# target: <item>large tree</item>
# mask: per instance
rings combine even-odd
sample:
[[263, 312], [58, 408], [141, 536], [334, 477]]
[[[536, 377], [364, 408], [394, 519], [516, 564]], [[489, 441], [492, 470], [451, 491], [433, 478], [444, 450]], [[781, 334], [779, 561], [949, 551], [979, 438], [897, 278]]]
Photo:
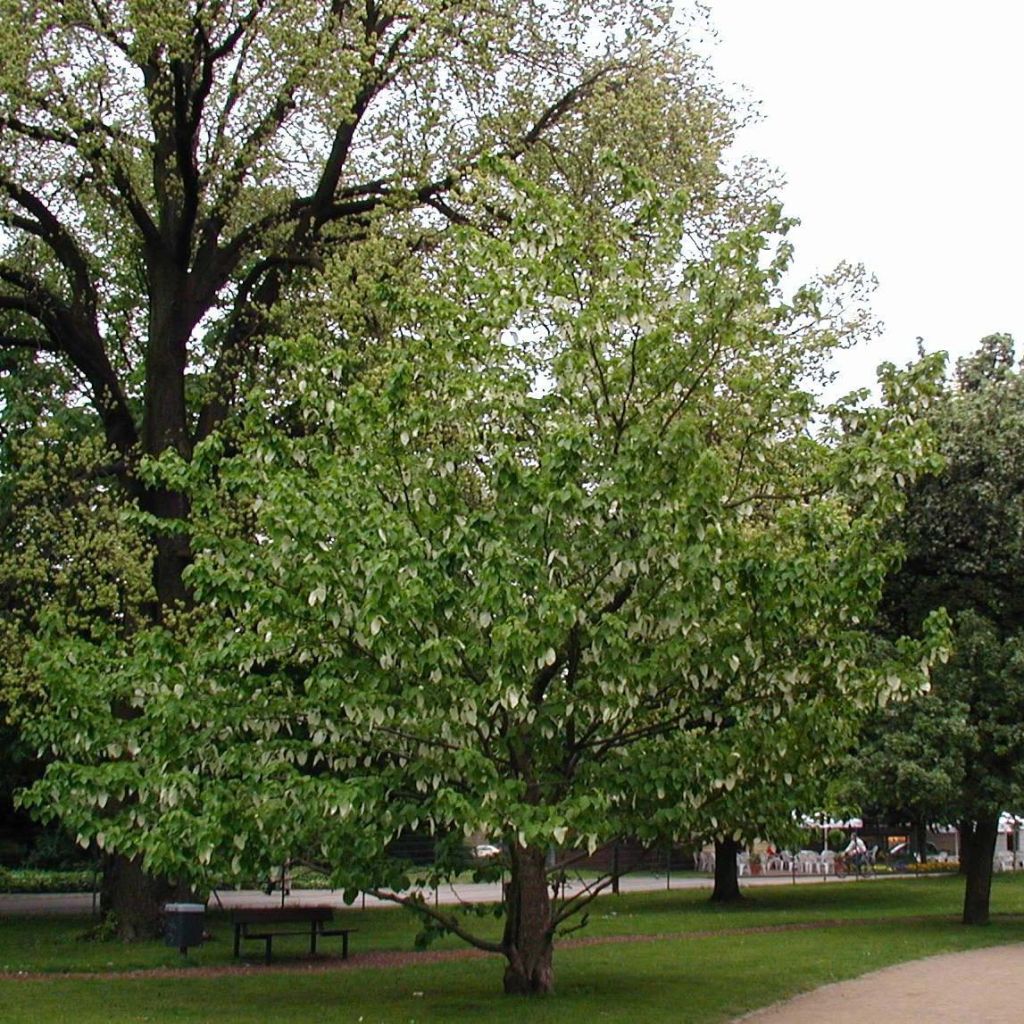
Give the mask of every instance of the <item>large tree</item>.
[[947, 465], [942, 473], [921, 478], [912, 488], [901, 526], [907, 559], [888, 587], [889, 616], [897, 632], [911, 630], [933, 609], [943, 605], [954, 619], [954, 657], [935, 675], [934, 689], [922, 706], [938, 701], [942, 707], [928, 711], [947, 735], [960, 738], [946, 767], [954, 773], [954, 794], [947, 807], [948, 819], [962, 822], [962, 854], [966, 859], [964, 923], [984, 923], [988, 921], [992, 864], [1000, 811], [1017, 806], [1024, 792], [1024, 593], [1020, 585], [1024, 564], [1024, 376], [1015, 364], [1013, 342], [1006, 334], [986, 337], [975, 354], [958, 362], [953, 379], [928, 415]]
[[[893, 407], [857, 410], [864, 428], [852, 434], [827, 426], [842, 410], [824, 408], [802, 384], [853, 328], [826, 289], [804, 289], [787, 302], [779, 286], [789, 259], [780, 212], [769, 203], [701, 248], [694, 247], [693, 194], [686, 188], [665, 196], [657, 182], [605, 153], [605, 195], [621, 214], [607, 225], [505, 160], [483, 167], [473, 186], [481, 203], [504, 205], [510, 219], [496, 237], [460, 228], [413, 273], [376, 278], [371, 289], [342, 260], [331, 273], [332, 297], [302, 334], [278, 338], [270, 353], [279, 372], [250, 393], [243, 422], [197, 446], [190, 463], [173, 451], [140, 467], [153, 486], [172, 481], [192, 502], [190, 584], [198, 611], [98, 646], [50, 629], [35, 653], [35, 669], [50, 682], [50, 706], [35, 735], [61, 753], [27, 801], [41, 810], [58, 809], [79, 833], [169, 874], [238, 878], [298, 852], [324, 862], [337, 885], [373, 889], [505, 959], [505, 990], [534, 994], [551, 990], [553, 940], [611, 879], [553, 900], [546, 866], [552, 846], [590, 847], [628, 835], [653, 840], [703, 830], [749, 778], [785, 786], [786, 749], [814, 719], [843, 715], [924, 676], [928, 648], [905, 642], [882, 664], [860, 626], [871, 617], [893, 555], [880, 532], [922, 454], [915, 381], [892, 374]], [[463, 835], [501, 837], [509, 874], [502, 934], [478, 934], [463, 916], [425, 903], [410, 886], [452, 871]], [[439, 862], [418, 872], [387, 856], [392, 839], [419, 828], [438, 837]], [[350, 326], [369, 316], [380, 328], [371, 347]], [[390, 243], [375, 243], [383, 267]]]
[[[185, 461], [225, 424], [256, 377], [274, 387], [265, 338], [273, 324], [322, 294], [325, 262], [374, 284], [406, 262], [424, 259], [451, 223], [496, 231], [508, 218], [504, 195], [481, 196], [472, 184], [483, 160], [503, 158], [589, 208], [595, 225], [621, 212], [602, 200], [604, 167], [595, 155], [613, 149], [671, 190], [686, 184], [706, 242], [714, 222], [732, 219], [717, 157], [733, 131], [731, 114], [669, 25], [669, 5], [591, 0], [443, 0], [135, 2], [116, 0], [5, 0], [0, 8], [0, 341], [4, 373], [21, 382], [55, 365], [71, 377], [61, 401], [73, 409], [88, 408], [107, 453], [95, 473], [110, 476], [141, 512], [151, 548], [153, 590], [144, 609], [148, 623], [168, 621], [195, 600], [183, 574], [190, 561], [187, 495], [172, 481], [147, 479], [138, 472], [140, 459], [172, 451]], [[125, 935], [153, 922], [159, 888], [140, 901], [140, 879], [123, 869], [124, 885], [105, 890], [105, 906], [117, 911]], [[371, 344], [383, 325], [361, 318], [361, 344]], [[356, 255], [370, 240], [383, 238], [390, 248]]]

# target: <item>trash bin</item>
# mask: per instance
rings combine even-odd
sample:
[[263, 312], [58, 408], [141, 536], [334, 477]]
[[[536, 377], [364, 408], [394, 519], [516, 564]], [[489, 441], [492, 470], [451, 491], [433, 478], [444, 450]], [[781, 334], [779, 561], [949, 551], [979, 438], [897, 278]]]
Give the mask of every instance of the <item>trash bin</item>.
[[205, 912], [205, 905], [200, 903], [169, 903], [163, 906], [165, 921], [165, 945], [178, 948], [182, 954], [187, 953], [188, 947], [201, 944], [203, 939]]

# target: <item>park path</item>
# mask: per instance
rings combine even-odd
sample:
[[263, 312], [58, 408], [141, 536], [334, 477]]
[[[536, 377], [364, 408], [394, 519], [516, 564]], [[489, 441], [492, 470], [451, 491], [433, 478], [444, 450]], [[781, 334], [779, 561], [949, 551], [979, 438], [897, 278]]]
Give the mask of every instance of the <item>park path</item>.
[[[0, 916], [71, 914], [89, 914], [93, 908], [93, 896], [88, 893], [68, 893], [64, 894], [0, 894]], [[680, 875], [637, 875], [624, 875], [620, 880], [621, 892], [640, 892], [688, 889], [710, 889], [714, 881], [706, 876]], [[494, 902], [501, 898], [501, 883], [467, 883], [442, 887], [436, 893], [431, 889], [424, 893], [426, 901], [444, 904]], [[219, 905], [226, 909], [280, 906], [280, 894], [268, 895], [259, 890], [239, 890], [221, 889], [208, 903], [212, 910]], [[741, 880], [742, 888], [787, 884], [845, 884], [861, 881], [850, 876], [839, 878], [832, 876], [790, 876], [777, 874], [752, 878], [746, 877]], [[345, 907], [341, 890], [292, 890], [286, 901], [290, 905], [328, 905], [341, 909]], [[355, 905], [369, 907], [394, 905], [366, 895]], [[580, 887], [579, 883], [570, 882], [566, 889], [571, 892]]]
[[1024, 1017], [1024, 943], [956, 953], [943, 954], [882, 969], [851, 980], [828, 985], [738, 1019], [734, 1024], [858, 1024], [873, 1020], [894, 1024], [946, 1021], [976, 1024], [1018, 1024]]

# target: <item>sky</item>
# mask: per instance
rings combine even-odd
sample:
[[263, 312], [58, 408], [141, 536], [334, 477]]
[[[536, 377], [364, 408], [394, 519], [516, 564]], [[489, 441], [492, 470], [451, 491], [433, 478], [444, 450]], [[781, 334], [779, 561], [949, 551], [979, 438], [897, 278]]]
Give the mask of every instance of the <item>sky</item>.
[[880, 339], [838, 356], [841, 390], [872, 385], [876, 365], [887, 359], [902, 365], [914, 358], [919, 336], [929, 351], [946, 350], [954, 358], [972, 350], [983, 336], [999, 331], [1012, 333], [1024, 351], [1024, 4], [1017, 0], [975, 0], [970, 4], [933, 0], [706, 0], [719, 39], [706, 45], [719, 78], [731, 86], [744, 85], [764, 116], [738, 139], [739, 151], [763, 157], [781, 170], [788, 183], [783, 194], [786, 211], [802, 220], [792, 237], [796, 247], [795, 275], [802, 280], [843, 260], [863, 263], [880, 282], [872, 306], [886, 326]]

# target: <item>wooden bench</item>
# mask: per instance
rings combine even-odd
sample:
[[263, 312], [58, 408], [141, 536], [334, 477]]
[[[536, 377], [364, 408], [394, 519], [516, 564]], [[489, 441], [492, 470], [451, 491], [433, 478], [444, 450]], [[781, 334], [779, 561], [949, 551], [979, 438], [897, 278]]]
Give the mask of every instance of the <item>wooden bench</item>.
[[[333, 921], [333, 908], [324, 906], [291, 906], [284, 907], [249, 909], [232, 911], [231, 920], [234, 930], [234, 956], [239, 958], [242, 939], [262, 940], [265, 944], [265, 962], [269, 964], [271, 960], [273, 937], [289, 935], [308, 935], [310, 942], [310, 954], [317, 953], [317, 939], [327, 936], [342, 936], [342, 959], [348, 959], [350, 933], [357, 929], [325, 927]], [[295, 928], [294, 925], [308, 925], [308, 930]]]

